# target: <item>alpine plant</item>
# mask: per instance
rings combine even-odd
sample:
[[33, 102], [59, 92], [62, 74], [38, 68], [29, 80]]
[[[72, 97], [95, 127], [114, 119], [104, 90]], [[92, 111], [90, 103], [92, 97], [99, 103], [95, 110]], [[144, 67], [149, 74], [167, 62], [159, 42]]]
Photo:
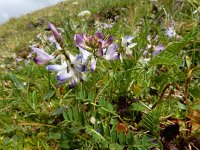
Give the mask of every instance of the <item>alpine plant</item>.
[[55, 44], [56, 50], [50, 54], [43, 49], [37, 47], [36, 45], [31, 48], [31, 54], [35, 54], [35, 57], [33, 59], [36, 64], [41, 65], [48, 65], [45, 67], [48, 71], [57, 73], [56, 78], [58, 81], [58, 86], [60, 86], [64, 83], [68, 83], [70, 89], [71, 88], [75, 87], [78, 83], [86, 78], [86, 74], [90, 71], [96, 71], [97, 59], [103, 59], [109, 61], [118, 59], [120, 55], [118, 51], [117, 53], [118, 46], [115, 42], [113, 44], [114, 38], [113, 36], [108, 36], [108, 38], [104, 38], [103, 34], [98, 30], [95, 35], [86, 35], [85, 33], [81, 34], [74, 34], [74, 42], [76, 46], [79, 50], [79, 54], [74, 54], [66, 49], [63, 45], [63, 38], [56, 28], [53, 24], [49, 22], [48, 26], [51, 31], [52, 35], [48, 39], [49, 42]]

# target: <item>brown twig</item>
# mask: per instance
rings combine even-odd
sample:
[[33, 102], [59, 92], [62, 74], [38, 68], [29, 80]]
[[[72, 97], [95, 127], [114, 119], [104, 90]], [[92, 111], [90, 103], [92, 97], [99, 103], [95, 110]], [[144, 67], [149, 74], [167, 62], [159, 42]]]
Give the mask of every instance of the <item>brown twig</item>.
[[189, 86], [193, 76], [193, 69], [190, 69], [188, 73], [188, 74], [185, 85], [184, 96], [184, 102], [188, 101], [187, 100], [187, 94]]
[[178, 85], [175, 83], [170, 83], [166, 85], [161, 94], [158, 101], [152, 106], [152, 109], [154, 109], [160, 102], [163, 98], [166, 91], [170, 86], [174, 86], [179, 89]]
[[22, 122], [17, 125], [30, 126], [44, 126], [49, 127], [56, 128], [56, 126], [46, 124], [36, 123], [24, 122]]

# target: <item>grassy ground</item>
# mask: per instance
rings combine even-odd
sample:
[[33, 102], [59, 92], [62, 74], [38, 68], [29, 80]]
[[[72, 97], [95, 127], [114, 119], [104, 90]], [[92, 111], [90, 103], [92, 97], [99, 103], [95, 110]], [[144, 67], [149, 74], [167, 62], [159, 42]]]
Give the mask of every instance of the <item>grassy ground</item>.
[[[98, 1], [88, 0], [75, 2], [69, 1], [29, 14], [18, 19], [12, 19], [7, 23], [0, 26], [0, 62], [1, 66], [0, 101], [0, 149], [47, 149], [120, 149], [140, 150], [151, 149], [190, 149], [200, 149], [199, 143], [200, 139], [200, 94], [199, 77], [200, 73], [199, 30], [199, 2], [194, 0], [181, 1], [175, 0], [153, 2], [137, 0], [104, 0]], [[134, 36], [133, 42], [138, 43], [132, 50], [131, 59], [108, 61], [96, 56], [98, 61], [96, 70], [92, 72], [86, 72], [87, 78], [72, 89], [68, 89], [68, 82], [60, 87], [55, 86], [57, 82], [55, 73], [48, 72], [45, 67], [36, 65], [33, 61], [26, 58], [30, 51], [30, 45], [36, 45], [50, 52], [56, 48], [45, 40], [46, 35], [50, 35], [47, 25], [48, 21], [52, 22], [56, 27], [64, 29], [62, 46], [67, 50], [73, 53], [77, 53], [78, 49], [74, 44], [73, 37], [75, 33], [85, 33], [91, 36], [100, 28], [106, 38], [110, 35], [114, 35], [114, 43], [118, 43], [118, 49], [122, 55], [125, 50], [121, 43], [122, 37], [126, 35]], [[165, 50], [154, 58], [151, 54], [149, 63], [144, 63], [143, 51], [147, 48], [147, 44], [164, 45]], [[171, 25], [173, 19], [175, 23], [176, 37], [168, 38], [165, 34], [166, 28]], [[84, 10], [92, 11], [90, 17], [78, 17], [77, 14]], [[114, 27], [103, 29], [103, 23], [115, 22]], [[15, 57], [25, 59], [16, 64]], [[149, 34], [152, 38], [151, 43], [146, 39]], [[40, 35], [40, 39], [35, 37]], [[152, 53], [152, 48], [148, 53]]]

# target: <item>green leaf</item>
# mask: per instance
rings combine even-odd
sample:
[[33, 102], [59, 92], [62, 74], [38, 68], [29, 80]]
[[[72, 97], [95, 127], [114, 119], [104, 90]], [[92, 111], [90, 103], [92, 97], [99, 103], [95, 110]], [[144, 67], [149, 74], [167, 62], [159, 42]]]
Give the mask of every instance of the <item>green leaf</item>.
[[62, 106], [58, 108], [51, 113], [51, 115], [56, 116], [57, 116], [63, 113], [67, 108]]
[[95, 97], [94, 93], [91, 93], [91, 91], [88, 95], [88, 100], [93, 101]]
[[200, 105], [194, 105], [193, 108], [195, 110], [200, 110]]
[[71, 147], [70, 142], [71, 144], [71, 140], [64, 140], [60, 142], [59, 145], [60, 148], [70, 149]]
[[86, 132], [92, 136], [94, 141], [98, 143], [105, 142], [106, 140], [99, 132], [95, 131], [92, 127], [88, 126], [86, 126]]
[[55, 91], [56, 90], [52, 89], [51, 90], [50, 89], [44, 97], [44, 100], [51, 99], [55, 93]]
[[101, 106], [105, 106], [106, 101], [105, 101], [104, 97], [100, 97], [99, 102], [100, 107]]
[[109, 126], [105, 126], [104, 128], [105, 134], [105, 136], [109, 136], [110, 138], [110, 130]]
[[23, 84], [21, 83], [15, 75], [11, 74], [9, 74], [9, 76], [13, 85], [18, 89], [21, 90], [25, 89], [24, 88]]
[[147, 114], [146, 114], [143, 116], [141, 121], [140, 122], [140, 123], [144, 128], [153, 133], [155, 133], [160, 129], [159, 126], [159, 114], [160, 116], [159, 112], [151, 112]]
[[69, 108], [67, 112], [69, 120], [72, 121], [73, 121], [73, 112], [72, 108]]
[[119, 143], [123, 145], [127, 144], [126, 143], [126, 136], [124, 131], [121, 131], [119, 135]]
[[68, 116], [66, 111], [64, 111], [63, 114], [63, 116], [65, 120], [69, 120]]
[[133, 132], [131, 131], [129, 131], [126, 139], [128, 144], [128, 145], [132, 145], [134, 141], [133, 142], [134, 137], [133, 136]]
[[86, 121], [84, 120], [86, 120], [85, 117], [85, 113], [84, 112], [80, 112], [80, 121], [83, 126], [84, 126]]
[[61, 138], [61, 134], [59, 133], [55, 133], [49, 132], [48, 136], [46, 138], [47, 140], [54, 139], [60, 139]]
[[178, 103], [178, 108], [182, 110], [186, 110], [186, 104], [185, 106], [182, 102], [181, 104], [178, 100], [177, 105]]
[[100, 123], [98, 128], [99, 128], [101, 136], [102, 135], [104, 135], [104, 128], [102, 123]]
[[193, 85], [193, 86], [189, 88], [189, 91], [192, 96], [195, 100], [200, 100], [200, 86], [198, 85]]
[[82, 100], [86, 98], [86, 92], [84, 91], [80, 91], [77, 95], [77, 99], [82, 99]]
[[109, 147], [110, 150], [123, 150], [123, 147], [121, 145], [117, 144], [110, 144]]
[[113, 130], [111, 133], [111, 138], [113, 143], [117, 143], [117, 140], [118, 136], [117, 138], [118, 133], [117, 130]]
[[114, 112], [114, 109], [111, 103], [108, 102], [107, 106], [109, 111]]
[[79, 121], [79, 115], [80, 117], [79, 112], [78, 106], [75, 106], [73, 109], [73, 115], [75, 120], [78, 121]]
[[142, 111], [142, 112], [148, 109], [143, 105], [143, 104], [139, 102], [135, 102], [134, 104], [133, 102], [129, 108], [130, 110], [135, 111]]

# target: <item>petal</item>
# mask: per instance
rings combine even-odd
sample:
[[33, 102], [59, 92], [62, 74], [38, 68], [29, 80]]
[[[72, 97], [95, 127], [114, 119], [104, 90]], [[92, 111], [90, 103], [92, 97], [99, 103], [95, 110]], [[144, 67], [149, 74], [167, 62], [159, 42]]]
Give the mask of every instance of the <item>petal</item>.
[[164, 45], [159, 45], [154, 47], [154, 52], [152, 53], [154, 57], [155, 56], [159, 54], [159, 53], [165, 49]]
[[57, 72], [67, 69], [65, 66], [61, 65], [49, 65], [45, 67], [47, 68], [46, 69], [50, 71], [56, 71]]
[[112, 43], [114, 39], [114, 37], [113, 36], [109, 36], [108, 38], [103, 45], [103, 48], [107, 47], [112, 44]]
[[96, 59], [94, 57], [91, 59], [90, 66], [91, 70], [94, 71], [95, 71], [96, 67]]
[[106, 56], [111, 57], [115, 52], [118, 47], [118, 45], [116, 44], [111, 44], [108, 48], [106, 52]]
[[52, 33], [58, 43], [59, 41], [60, 43], [61, 39], [60, 33], [58, 33], [57, 29], [55, 27], [52, 23], [48, 22], [48, 26], [52, 32]]
[[70, 52], [69, 55], [68, 55], [70, 60], [72, 64], [76, 63], [76, 59], [77, 57], [72, 55]]
[[165, 49], [164, 45], [158, 45], [154, 47], [154, 50], [157, 51], [161, 51]]
[[131, 48], [132, 48], [136, 46], [138, 44], [136, 43], [132, 43], [126, 47]]
[[74, 78], [72, 78], [69, 85], [69, 89], [71, 89], [75, 87], [77, 85], [78, 81]]
[[148, 50], [144, 50], [143, 55], [143, 56], [147, 56], [148, 52]]
[[71, 70], [68, 74], [67, 70], [64, 70], [59, 72], [58, 71], [57, 78], [59, 81], [69, 80], [72, 76], [73, 78], [74, 72], [72, 71]]
[[33, 47], [30, 49], [37, 54], [39, 56], [45, 59], [49, 59], [49, 60], [53, 59], [53, 56], [48, 54], [49, 53], [47, 53], [42, 49], [37, 48]]
[[57, 51], [58, 50], [62, 50], [62, 49], [59, 43], [56, 42], [55, 44], [56, 46]]
[[87, 47], [86, 43], [85, 42], [84, 37], [80, 34], [75, 34], [74, 37], [74, 41], [77, 47], [80, 47], [86, 49]]
[[39, 65], [43, 65], [49, 62], [49, 61], [44, 59], [40, 57], [37, 57], [33, 59], [34, 62]]
[[102, 57], [103, 55], [103, 48], [99, 48], [98, 47], [97, 56]]
[[51, 36], [48, 38], [49, 42], [53, 43], [57, 41], [56, 40], [54, 36]]
[[96, 34], [95, 34], [99, 41], [100, 39], [100, 41], [103, 40], [103, 34], [99, 31], [97, 31]]
[[151, 35], [148, 35], [147, 37], [147, 41], [151, 43], [152, 38]]
[[128, 46], [131, 41], [134, 37], [132, 36], [124, 36], [122, 39], [122, 45], [127, 46]]
[[110, 23], [103, 23], [103, 27], [104, 29], [108, 29], [113, 27], [115, 23], [114, 22], [112, 23], [108, 24]]
[[126, 51], [126, 55], [131, 56], [132, 56], [132, 50], [131, 50], [127, 48]]
[[80, 47], [79, 49], [80, 51], [83, 55], [83, 60], [82, 58], [83, 63], [85, 63], [90, 55], [91, 55], [93, 54], [84, 49]]
[[111, 56], [113, 57], [110, 57], [110, 60], [115, 60], [119, 58], [120, 56], [120, 54], [116, 52]]

